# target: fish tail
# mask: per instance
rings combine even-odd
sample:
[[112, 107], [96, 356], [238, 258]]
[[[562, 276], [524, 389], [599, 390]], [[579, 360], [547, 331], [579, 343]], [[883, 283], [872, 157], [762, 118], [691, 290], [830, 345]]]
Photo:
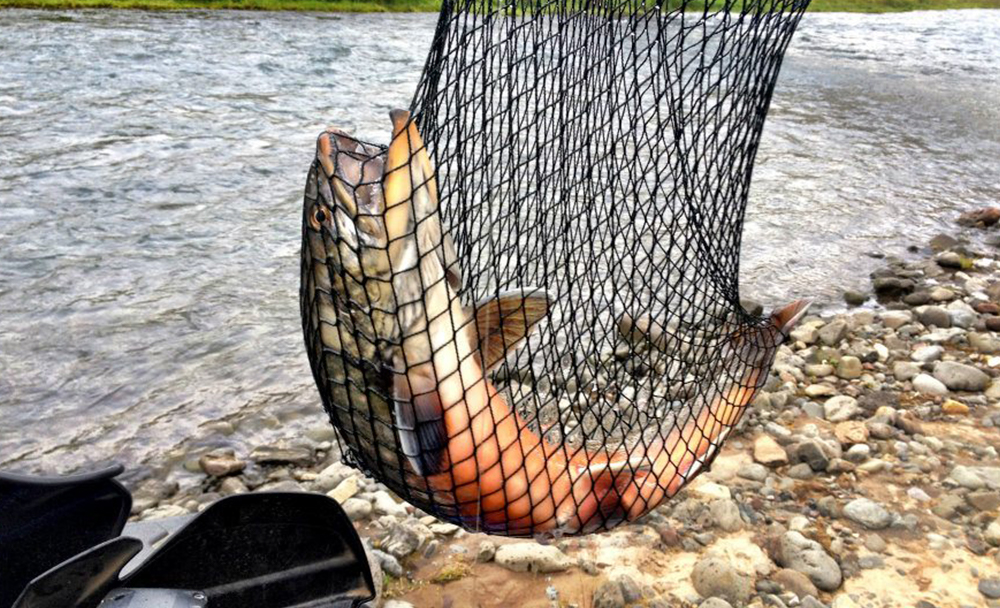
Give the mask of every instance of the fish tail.
[[580, 511], [564, 518], [565, 523], [575, 522], [581, 531], [606, 527], [624, 520], [634, 520], [674, 495], [688, 482], [706, 470], [756, 394], [770, 368], [774, 352], [809, 308], [810, 301], [798, 300], [776, 311], [754, 340], [753, 348], [766, 348], [771, 351], [744, 375], [743, 380], [732, 385], [687, 423], [664, 438], [656, 438], [647, 446], [638, 445], [629, 452], [617, 451], [605, 459], [582, 453], [583, 467], [590, 475], [589, 500], [580, 501]]

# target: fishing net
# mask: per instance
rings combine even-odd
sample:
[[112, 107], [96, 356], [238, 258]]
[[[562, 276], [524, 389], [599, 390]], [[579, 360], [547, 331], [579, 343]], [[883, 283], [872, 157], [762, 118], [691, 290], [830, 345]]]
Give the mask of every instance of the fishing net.
[[741, 233], [755, 154], [784, 51], [808, 1], [674, 3], [480, 0], [464, 2], [445, 1], [425, 69], [409, 112], [394, 112], [391, 146], [369, 144], [333, 128], [322, 134], [307, 184], [304, 208], [301, 304], [306, 347], [323, 402], [341, 441], [344, 458], [425, 512], [474, 530], [515, 536], [590, 533], [638, 518], [671, 496], [709, 464], [767, 376], [775, 351], [804, 309], [798, 302], [766, 318], [741, 308], [738, 282]]

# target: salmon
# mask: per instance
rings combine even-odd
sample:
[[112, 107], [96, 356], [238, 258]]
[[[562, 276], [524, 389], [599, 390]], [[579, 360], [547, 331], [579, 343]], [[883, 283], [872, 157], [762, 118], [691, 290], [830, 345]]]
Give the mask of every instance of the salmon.
[[463, 278], [455, 246], [441, 219], [435, 170], [419, 131], [407, 112], [393, 111], [393, 139], [385, 152], [333, 129], [320, 136], [303, 213], [302, 315], [307, 347], [315, 379], [333, 422], [366, 469], [414, 504], [469, 529], [512, 536], [587, 534], [637, 519], [671, 497], [711, 462], [767, 377], [776, 352], [810, 304], [802, 299], [773, 312], [764, 324], [734, 329], [723, 342], [723, 354], [731, 370], [708, 401], [691, 405], [688, 416], [616, 450], [587, 448], [548, 441], [523, 419], [490, 380], [490, 372], [525, 341], [548, 314], [554, 298], [542, 288], [527, 287], [510, 290], [469, 307], [462, 303]]

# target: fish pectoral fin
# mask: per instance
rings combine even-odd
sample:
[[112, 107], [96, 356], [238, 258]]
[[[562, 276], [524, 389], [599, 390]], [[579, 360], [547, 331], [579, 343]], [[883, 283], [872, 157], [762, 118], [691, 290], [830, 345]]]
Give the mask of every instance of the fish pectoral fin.
[[479, 302], [475, 306], [476, 324], [484, 370], [488, 372], [505, 359], [508, 353], [517, 348], [530, 333], [533, 327], [547, 315], [552, 300], [547, 292], [538, 288], [524, 288], [505, 292], [496, 297]]
[[444, 422], [444, 412], [434, 377], [427, 378], [422, 374], [412, 372], [408, 374], [396, 374], [393, 382], [395, 409], [398, 433], [402, 450], [417, 474], [426, 476], [442, 472], [449, 466], [445, 463], [448, 438]]

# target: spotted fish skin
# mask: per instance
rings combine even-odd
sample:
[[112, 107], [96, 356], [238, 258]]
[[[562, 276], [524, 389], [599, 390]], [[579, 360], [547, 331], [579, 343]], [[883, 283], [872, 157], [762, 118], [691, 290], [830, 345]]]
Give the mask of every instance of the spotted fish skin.
[[397, 484], [404, 483], [404, 468], [397, 451], [387, 370], [380, 356], [384, 340], [398, 340], [398, 327], [391, 312], [395, 306], [384, 242], [382, 177], [385, 163], [385, 148], [357, 140], [341, 130], [332, 127], [318, 137], [315, 159], [308, 174], [303, 205], [300, 307], [307, 354], [325, 409], [347, 445], [346, 458], [366, 472], [378, 471]]

